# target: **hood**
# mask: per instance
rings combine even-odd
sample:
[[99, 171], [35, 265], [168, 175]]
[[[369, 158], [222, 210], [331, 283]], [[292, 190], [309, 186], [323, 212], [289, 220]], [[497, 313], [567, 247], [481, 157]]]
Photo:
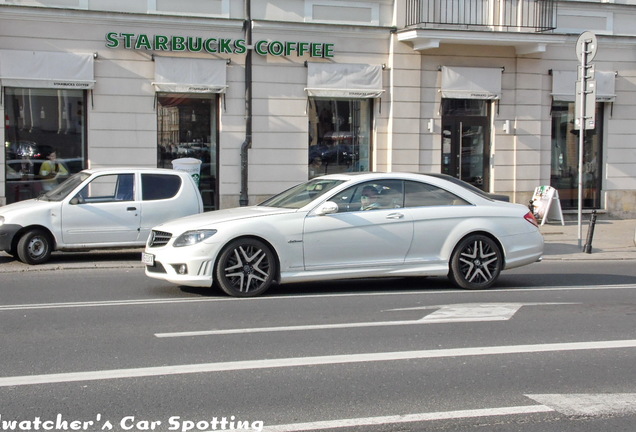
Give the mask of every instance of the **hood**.
[[188, 216], [172, 220], [157, 226], [153, 229], [171, 232], [179, 232], [189, 230], [212, 227], [220, 223], [245, 219], [297, 212], [297, 209], [288, 209], [258, 206], [250, 206], [248, 207], [240, 207], [221, 210], [217, 210]]
[[39, 200], [37, 199], [31, 199], [23, 201], [10, 204], [0, 207], [0, 215], [5, 217], [5, 223], [23, 223], [25, 216], [29, 216], [41, 211], [46, 211], [52, 208], [59, 206], [61, 202]]

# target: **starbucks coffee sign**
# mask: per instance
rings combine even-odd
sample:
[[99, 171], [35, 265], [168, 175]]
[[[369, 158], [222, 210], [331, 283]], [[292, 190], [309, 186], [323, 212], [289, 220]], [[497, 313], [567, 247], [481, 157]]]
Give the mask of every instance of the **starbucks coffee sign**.
[[[185, 36], [149, 35], [143, 34], [110, 32], [105, 35], [107, 48], [117, 48], [122, 47], [126, 49], [137, 50], [179, 52], [206, 52], [212, 54], [245, 54], [249, 48], [244, 39], [192, 37]], [[260, 55], [287, 56], [307, 56], [317, 58], [332, 58], [334, 54], [334, 44], [326, 43], [291, 41], [275, 41], [259, 40], [252, 45], [255, 53]]]

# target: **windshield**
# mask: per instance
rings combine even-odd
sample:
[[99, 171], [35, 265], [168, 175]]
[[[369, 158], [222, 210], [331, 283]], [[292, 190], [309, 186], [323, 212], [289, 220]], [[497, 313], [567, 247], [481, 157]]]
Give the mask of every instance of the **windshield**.
[[281, 193], [270, 198], [259, 205], [261, 206], [276, 207], [292, 209], [297, 209], [302, 207], [324, 194], [331, 189], [343, 183], [345, 180], [323, 179], [314, 179], [304, 183], [293, 187]]
[[90, 174], [84, 172], [80, 172], [71, 176], [54, 188], [38, 198], [49, 201], [61, 201], [80, 184], [90, 177]]

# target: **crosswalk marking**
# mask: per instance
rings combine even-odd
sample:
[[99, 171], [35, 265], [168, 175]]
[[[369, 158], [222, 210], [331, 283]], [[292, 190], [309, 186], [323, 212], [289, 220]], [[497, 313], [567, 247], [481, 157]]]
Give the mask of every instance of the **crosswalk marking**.
[[616, 394], [530, 394], [526, 396], [540, 403], [551, 407], [563, 414], [573, 416], [595, 416], [636, 413], [636, 393], [620, 393]]
[[529, 405], [476, 409], [433, 412], [386, 416], [341, 419], [265, 426], [262, 432], [295, 432], [367, 426], [460, 419], [556, 412], [568, 416], [600, 416], [616, 414], [623, 415], [636, 413], [636, 393], [620, 393], [618, 394], [552, 394], [530, 395], [524, 395], [540, 403], [540, 405]]

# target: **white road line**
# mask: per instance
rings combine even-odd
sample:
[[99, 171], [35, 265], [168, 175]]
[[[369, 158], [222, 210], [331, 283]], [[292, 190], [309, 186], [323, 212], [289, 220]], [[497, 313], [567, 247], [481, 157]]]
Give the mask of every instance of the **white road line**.
[[325, 356], [271, 359], [223, 362], [109, 370], [6, 377], [0, 377], [0, 387], [73, 382], [84, 381], [147, 377], [199, 373], [206, 373], [279, 368], [386, 361], [491, 355], [587, 350], [614, 349], [636, 348], [636, 340], [615, 340], [611, 341], [581, 342], [544, 344], [482, 347], [394, 352], [349, 354]]
[[524, 293], [538, 291], [579, 291], [616, 289], [614, 290], [636, 289], [636, 284], [620, 284], [616, 285], [606, 285], [575, 287], [570, 286], [552, 287], [530, 287], [476, 291], [470, 290], [442, 290], [430, 291], [426, 289], [419, 291], [358, 292], [354, 293], [323, 293], [319, 294], [274, 296], [270, 297], [237, 298], [231, 297], [164, 299], [166, 298], [107, 301], [68, 302], [50, 303], [6, 305], [0, 305], [0, 312], [5, 311], [40, 309], [68, 308], [119, 306], [134, 306], [150, 304], [161, 304], [184, 303], [242, 301], [240, 302], [257, 301], [277, 301], [320, 298], [345, 297], [374, 297], [404, 295], [443, 295], [451, 293], [455, 295], [482, 295], [506, 293]]
[[219, 335], [242, 334], [295, 331], [323, 330], [334, 329], [354, 328], [377, 327], [417, 325], [428, 324], [419, 320], [411, 320], [407, 321], [387, 321], [369, 322], [347, 323], [306, 325], [279, 327], [268, 327], [252, 328], [190, 331], [161, 333], [155, 333], [155, 337], [160, 338], [175, 338], [180, 337], [203, 336]]
[[555, 412], [552, 408], [542, 405], [531, 405], [527, 406], [519, 406], [496, 408], [437, 412], [413, 414], [389, 416], [344, 419], [329, 421], [324, 421], [267, 426], [263, 428], [263, 432], [290, 432], [320, 430], [348, 427], [367, 426], [413, 422], [418, 422], [482, 417], [527, 414], [547, 412]]
[[75, 308], [93, 307], [142, 305], [153, 304], [162, 304], [185, 303], [213, 301], [230, 300], [228, 299], [189, 298], [181, 298], [179, 299], [148, 299], [103, 301], [81, 302], [49, 303], [12, 305], [8, 305], [0, 306], [0, 311], [28, 310], [35, 309]]

